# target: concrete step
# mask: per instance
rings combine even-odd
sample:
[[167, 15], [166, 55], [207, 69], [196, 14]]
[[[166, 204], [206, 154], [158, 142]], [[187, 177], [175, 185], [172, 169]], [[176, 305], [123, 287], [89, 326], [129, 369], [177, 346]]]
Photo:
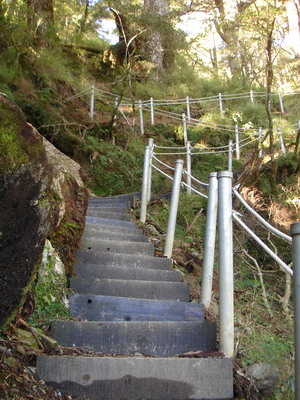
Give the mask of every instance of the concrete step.
[[88, 223], [97, 224], [111, 226], [116, 227], [116, 230], [118, 227], [133, 228], [137, 228], [137, 227], [136, 223], [129, 221], [116, 220], [107, 218], [98, 217], [86, 216], [85, 220], [87, 224]]
[[72, 316], [82, 319], [92, 321], [204, 321], [204, 316], [203, 305], [194, 303], [189, 303], [173, 301], [167, 301], [127, 298], [121, 297], [105, 296], [85, 294], [72, 294], [69, 296], [70, 310]]
[[147, 237], [142, 235], [124, 234], [119, 232], [112, 232], [98, 231], [94, 229], [92, 229], [86, 228], [82, 237], [82, 239], [89, 240], [94, 239], [109, 240], [113, 240], [133, 242], [142, 242], [149, 243], [149, 241]]
[[226, 400], [233, 399], [233, 364], [231, 359], [219, 358], [143, 358], [87, 357], [43, 356], [37, 358], [37, 375], [55, 389], [73, 396], [83, 396], [87, 399], [94, 400], [176, 400], [186, 400], [190, 399], [197, 400]]
[[140, 268], [139, 269], [135, 268], [112, 267], [111, 265], [100, 266], [96, 265], [78, 264], [76, 266], [76, 271], [77, 275], [81, 278], [92, 279], [106, 279], [133, 280], [154, 281], [181, 282], [182, 275], [179, 271], [159, 270]]
[[137, 192], [135, 193], [127, 194], [114, 196], [102, 197], [94, 197], [89, 199], [89, 204], [110, 204], [125, 204], [125, 205], [129, 203], [131, 207], [135, 207], [136, 205], [136, 201], [140, 198], [141, 194]]
[[131, 254], [152, 256], [154, 253], [154, 243], [134, 242], [130, 242], [110, 240], [104, 240], [90, 239], [82, 238], [80, 245], [80, 250], [90, 250], [94, 252], [106, 252]]
[[129, 211], [128, 207], [124, 206], [117, 206], [104, 204], [94, 204], [96, 205], [92, 205], [88, 206], [88, 210], [91, 211], [99, 211], [99, 210], [103, 212], [111, 212], [124, 213], [128, 213]]
[[160, 257], [152, 257], [139, 255], [129, 254], [122, 254], [107, 252], [103, 252], [101, 253], [88, 250], [79, 250], [76, 254], [77, 262], [80, 263], [92, 264], [101, 265], [110, 265], [113, 267], [123, 267], [138, 268], [155, 269], [170, 270], [172, 267], [172, 263], [171, 259]]
[[58, 321], [52, 321], [51, 328], [51, 333], [54, 338], [61, 346], [68, 347], [85, 347], [97, 352], [108, 354], [129, 354], [141, 353], [145, 355], [164, 357], [172, 356], [192, 351], [199, 351], [208, 352], [216, 350], [216, 324], [212, 322], [175, 321], [134, 321], [110, 322], [88, 321]]
[[134, 280], [100, 279], [93, 279], [71, 278], [69, 287], [79, 293], [101, 295], [136, 298], [140, 298], [158, 300], [170, 300], [188, 302], [189, 298], [188, 286], [186, 283], [170, 282], [158, 282]]
[[143, 235], [142, 229], [138, 229], [136, 225], [131, 227], [124, 227], [113, 225], [103, 224], [103, 225], [99, 223], [92, 223], [86, 222], [84, 232], [89, 231], [106, 232], [110, 232], [114, 233], [118, 232], [123, 234], [134, 235]]
[[106, 211], [102, 211], [101, 209], [97, 210], [92, 210], [89, 208], [88, 207], [86, 216], [102, 218], [115, 220], [126, 221], [132, 221], [132, 215], [131, 215], [127, 213], [114, 212]]

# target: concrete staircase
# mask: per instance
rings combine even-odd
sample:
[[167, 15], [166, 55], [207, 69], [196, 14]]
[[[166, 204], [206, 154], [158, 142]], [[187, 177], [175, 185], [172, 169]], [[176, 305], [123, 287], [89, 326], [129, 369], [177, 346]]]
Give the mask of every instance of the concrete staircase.
[[[123, 195], [106, 198], [94, 198], [90, 200], [86, 220], [86, 226], [77, 258], [77, 277], [71, 279], [70, 286], [76, 292], [70, 296], [70, 308], [75, 321], [54, 321], [51, 328], [53, 336], [61, 346], [88, 349], [88, 356], [42, 356], [37, 359], [37, 372], [49, 385], [78, 399], [159, 400], [191, 399], [198, 400], [233, 399], [233, 384], [232, 359], [211, 357], [216, 350], [216, 324], [204, 320], [203, 306], [189, 302], [188, 285], [182, 282], [180, 272], [171, 270], [171, 260], [154, 256], [154, 247], [132, 221], [128, 210], [135, 205], [135, 195]], [[188, 357], [183, 355], [190, 352], [203, 352], [203, 358]]]

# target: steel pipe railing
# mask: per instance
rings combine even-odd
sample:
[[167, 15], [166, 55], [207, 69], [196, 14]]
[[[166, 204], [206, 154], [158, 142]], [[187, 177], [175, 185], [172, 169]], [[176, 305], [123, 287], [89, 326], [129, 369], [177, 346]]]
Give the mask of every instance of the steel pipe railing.
[[218, 200], [218, 186], [217, 173], [213, 171], [210, 175], [209, 183], [208, 200], [207, 208], [206, 227], [204, 249], [203, 269], [201, 287], [201, 302], [204, 306], [206, 310], [208, 309], [211, 301], [212, 295], [213, 271], [214, 267], [215, 255], [215, 245], [217, 222]]
[[178, 159], [176, 162], [173, 184], [169, 215], [168, 222], [167, 233], [164, 251], [164, 255], [169, 258], [171, 258], [172, 254], [174, 240], [176, 224], [177, 215], [179, 199], [182, 174], [183, 166], [183, 160]]
[[232, 210], [232, 172], [228, 171], [221, 171], [217, 173], [218, 183], [218, 228], [219, 250], [219, 350], [224, 353], [226, 357], [231, 358], [234, 356], [234, 311], [233, 260], [233, 245]]

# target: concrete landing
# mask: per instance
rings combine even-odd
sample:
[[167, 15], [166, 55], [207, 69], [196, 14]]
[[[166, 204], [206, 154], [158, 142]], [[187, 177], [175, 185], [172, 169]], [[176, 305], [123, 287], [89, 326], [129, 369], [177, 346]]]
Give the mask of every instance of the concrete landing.
[[106, 400], [110, 399], [121, 400], [208, 400], [217, 399], [228, 400], [233, 398], [232, 360], [216, 358], [200, 359], [180, 358], [148, 358], [74, 357], [38, 357], [37, 370], [38, 375], [54, 388], [75, 396], [84, 396], [92, 400]]

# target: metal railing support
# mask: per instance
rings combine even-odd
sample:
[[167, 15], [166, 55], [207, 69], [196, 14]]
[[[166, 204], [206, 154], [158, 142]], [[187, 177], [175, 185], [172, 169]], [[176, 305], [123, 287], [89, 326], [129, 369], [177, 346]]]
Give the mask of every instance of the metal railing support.
[[143, 176], [142, 187], [141, 200], [140, 221], [144, 223], [145, 223], [146, 219], [147, 207], [148, 185], [149, 177], [150, 154], [150, 150], [149, 146], [145, 146], [144, 161]]
[[153, 97], [151, 97], [150, 100], [150, 112], [151, 126], [153, 126], [155, 124], [154, 119], [154, 108], [153, 101]]
[[184, 112], [182, 115], [183, 131], [184, 145], [186, 146], [188, 139], [187, 132], [187, 128], [186, 115]]
[[95, 92], [95, 88], [93, 84], [91, 87], [90, 107], [90, 117], [92, 121], [94, 117], [94, 104]]
[[239, 128], [237, 123], [235, 126], [235, 134], [236, 144], [235, 148], [236, 150], [236, 159], [239, 160], [240, 160], [240, 150], [239, 133]]
[[217, 173], [218, 181], [218, 230], [219, 252], [219, 325], [219, 351], [224, 353], [227, 358], [233, 357], [234, 353], [234, 298], [233, 275], [233, 241], [232, 218], [232, 172], [228, 171], [221, 171]]
[[294, 334], [295, 356], [295, 400], [300, 400], [300, 222], [291, 224], [290, 233], [292, 237], [293, 259], [293, 269], [294, 273], [293, 278], [293, 287], [294, 309]]
[[192, 183], [191, 174], [191, 145], [190, 141], [187, 141], [186, 148], [187, 153], [186, 156], [186, 169], [187, 173], [186, 182], [188, 186], [187, 187], [187, 194], [190, 195], [191, 195], [191, 187]]
[[233, 154], [233, 141], [231, 140], [229, 140], [228, 155], [228, 171], [232, 172], [232, 168]]
[[222, 95], [223, 94], [219, 93], [219, 103], [220, 111], [221, 115], [223, 112], [223, 108]]
[[172, 192], [168, 222], [167, 232], [165, 245], [164, 252], [164, 256], [171, 258], [172, 254], [174, 240], [176, 224], [177, 215], [180, 192], [180, 189], [182, 176], [183, 164], [183, 160], [178, 159], [180, 160], [176, 160]]
[[148, 146], [150, 149], [149, 165], [148, 178], [147, 198], [147, 203], [149, 203], [151, 199], [151, 195], [152, 179], [152, 169], [151, 160], [153, 155], [154, 145], [154, 139], [152, 138], [150, 138], [148, 142]]
[[140, 131], [141, 135], [144, 135], [144, 127], [143, 114], [143, 110], [142, 101], [140, 100], [138, 101], [139, 115], [140, 127]]
[[251, 103], [254, 104], [254, 99], [253, 90], [250, 90], [250, 95]]
[[262, 141], [262, 127], [259, 127], [258, 133], [259, 139], [259, 157], [260, 159], [263, 158], [263, 154]]
[[187, 114], [187, 119], [189, 123], [191, 120], [190, 107], [190, 103], [189, 96], [186, 97]]
[[217, 173], [215, 172], [210, 173], [208, 195], [207, 215], [206, 220], [206, 228], [204, 248], [204, 253], [203, 268], [201, 288], [201, 303], [203, 303], [206, 310], [208, 309], [211, 301], [212, 293], [213, 274], [214, 264], [215, 247], [216, 231], [217, 215], [218, 205], [218, 186]]
[[285, 112], [283, 102], [282, 96], [279, 90], [278, 93], [280, 106], [280, 110], [282, 114]]
[[281, 150], [283, 155], [285, 155], [287, 151], [285, 146], [283, 136], [282, 131], [280, 127], [279, 128], [278, 126], [277, 131], [279, 138]]

